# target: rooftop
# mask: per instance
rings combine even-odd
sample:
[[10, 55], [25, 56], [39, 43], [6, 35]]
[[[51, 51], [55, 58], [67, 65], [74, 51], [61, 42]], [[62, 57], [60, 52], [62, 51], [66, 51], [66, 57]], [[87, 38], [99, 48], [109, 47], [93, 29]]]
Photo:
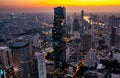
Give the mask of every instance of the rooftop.
[[43, 54], [39, 52], [37, 52], [36, 51], [35, 56], [41, 56]]
[[6, 46], [2, 46], [4, 47], [0, 47], [0, 49], [7, 49], [9, 47]]
[[10, 47], [15, 48], [21, 48], [26, 46], [30, 43], [27, 41], [17, 41], [19, 42], [14, 42], [10, 44]]

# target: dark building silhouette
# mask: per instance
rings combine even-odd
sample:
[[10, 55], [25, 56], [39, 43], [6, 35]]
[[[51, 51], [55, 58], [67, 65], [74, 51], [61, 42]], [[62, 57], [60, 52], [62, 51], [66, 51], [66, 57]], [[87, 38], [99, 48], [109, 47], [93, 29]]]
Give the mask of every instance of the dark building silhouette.
[[73, 31], [75, 31], [79, 32], [80, 26], [79, 22], [77, 18], [75, 18], [73, 22]]
[[83, 35], [84, 27], [84, 10], [82, 10], [81, 13], [81, 25], [79, 29], [80, 31], [80, 37], [84, 36]]
[[111, 45], [115, 45], [120, 43], [118, 43], [119, 41], [119, 29], [120, 17], [117, 17], [113, 15], [109, 17], [108, 25], [108, 29], [111, 33]]
[[84, 10], [82, 10], [81, 13], [81, 20], [85, 19], [84, 18]]
[[64, 38], [66, 35], [66, 19], [65, 21], [66, 17], [66, 9], [63, 7], [58, 7], [54, 8], [54, 24], [53, 22], [54, 26], [52, 30], [53, 38], [53, 45], [55, 57], [55, 68], [60, 70], [64, 70], [63, 69], [66, 63], [66, 41], [65, 43]]
[[116, 33], [117, 27], [112, 27], [111, 40], [111, 45], [115, 45], [117, 43], [116, 40]]
[[92, 36], [90, 35], [83, 35], [82, 40], [83, 50], [89, 51], [92, 46], [92, 41], [91, 43]]
[[119, 20], [116, 16], [112, 15], [114, 16], [110, 16], [108, 22], [108, 30], [111, 31], [112, 31], [113, 26], [114, 27], [117, 27], [118, 25], [118, 20]]

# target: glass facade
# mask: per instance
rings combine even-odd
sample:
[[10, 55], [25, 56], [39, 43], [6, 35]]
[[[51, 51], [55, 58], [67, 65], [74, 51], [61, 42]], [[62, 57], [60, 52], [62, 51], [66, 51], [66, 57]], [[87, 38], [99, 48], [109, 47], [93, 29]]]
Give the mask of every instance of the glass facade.
[[66, 36], [66, 11], [64, 7], [56, 7], [58, 8], [54, 8], [54, 21], [53, 25], [54, 23], [53, 32], [53, 45], [55, 57], [55, 67], [61, 70], [63, 69], [63, 66], [66, 62], [66, 43], [63, 38]]

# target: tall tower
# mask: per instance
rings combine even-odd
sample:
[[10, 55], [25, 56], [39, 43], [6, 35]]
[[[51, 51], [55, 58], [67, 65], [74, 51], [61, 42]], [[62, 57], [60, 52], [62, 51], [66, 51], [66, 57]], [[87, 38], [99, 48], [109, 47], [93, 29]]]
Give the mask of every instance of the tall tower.
[[81, 20], [85, 19], [84, 18], [84, 10], [82, 10], [81, 13]]
[[66, 64], [66, 41], [65, 43], [64, 38], [66, 35], [66, 11], [64, 7], [58, 7], [54, 8], [54, 24], [53, 22], [54, 25], [52, 30], [53, 38], [53, 46], [55, 57], [55, 68], [60, 70], [64, 70], [63, 69], [65, 65], [63, 64]]
[[83, 37], [84, 25], [84, 10], [82, 10], [81, 13], [81, 22], [82, 24], [80, 28], [80, 37]]
[[35, 52], [35, 61], [36, 71], [36, 75], [37, 77], [35, 78], [47, 78], [46, 65], [45, 61], [45, 57], [44, 53]]
[[79, 22], [77, 18], [75, 18], [73, 22], [73, 27], [74, 25], [73, 31], [75, 32], [79, 32], [80, 26]]
[[111, 45], [115, 45], [116, 43], [116, 33], [117, 27], [112, 27], [111, 40]]
[[95, 67], [96, 59], [96, 53], [95, 49], [90, 49], [87, 54], [87, 59], [86, 57], [87, 61], [86, 59], [86, 65], [91, 68], [91, 67]]
[[114, 27], [118, 27], [118, 20], [116, 16], [113, 15], [109, 17], [108, 24], [108, 30], [111, 31], [112, 31], [113, 26]]
[[17, 41], [12, 43], [11, 42], [10, 46], [9, 46], [12, 52], [13, 62], [15, 70], [16, 69], [18, 69], [16, 73], [16, 76], [22, 78], [32, 78], [31, 74], [32, 72], [31, 71], [32, 67], [31, 69], [31, 62], [32, 60], [31, 55], [32, 57], [31, 50], [31, 46], [29, 41]]

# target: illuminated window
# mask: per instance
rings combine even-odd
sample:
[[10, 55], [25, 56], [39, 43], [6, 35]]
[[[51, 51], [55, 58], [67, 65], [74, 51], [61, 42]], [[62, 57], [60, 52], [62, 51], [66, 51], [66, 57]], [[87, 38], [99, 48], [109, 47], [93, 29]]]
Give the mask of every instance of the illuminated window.
[[61, 25], [64, 26], [64, 22], [62, 22]]

